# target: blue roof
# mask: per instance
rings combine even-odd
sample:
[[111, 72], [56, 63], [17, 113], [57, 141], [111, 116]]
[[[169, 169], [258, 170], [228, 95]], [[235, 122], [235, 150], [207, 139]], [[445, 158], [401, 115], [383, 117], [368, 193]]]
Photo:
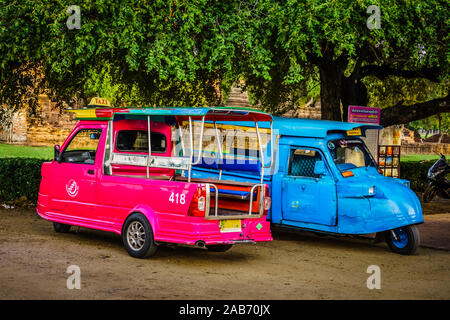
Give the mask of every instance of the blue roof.
[[232, 107], [184, 107], [148, 108], [135, 108], [131, 107], [129, 108], [119, 109], [114, 113], [125, 116], [184, 116], [201, 117], [205, 116], [207, 120], [226, 121], [247, 121], [251, 120], [262, 121], [272, 121], [272, 116], [265, 112], [256, 109]]
[[[273, 128], [276, 134], [287, 136], [304, 137], [317, 137], [322, 138], [326, 137], [329, 131], [348, 131], [357, 128], [361, 128], [362, 135], [364, 136], [367, 129], [382, 129], [382, 126], [378, 125], [333, 121], [325, 120], [303, 119], [297, 118], [277, 117], [273, 116]], [[252, 127], [254, 126], [254, 122], [243, 122], [236, 125]], [[270, 128], [270, 124], [266, 122], [261, 122], [259, 125], [260, 128]]]
[[290, 136], [317, 137], [326, 137], [329, 131], [348, 131], [357, 128], [361, 128], [362, 134], [364, 135], [366, 129], [382, 129], [381, 125], [363, 124], [334, 121], [324, 120], [302, 119], [297, 118], [273, 117], [273, 124], [274, 130], [278, 129], [278, 134]]

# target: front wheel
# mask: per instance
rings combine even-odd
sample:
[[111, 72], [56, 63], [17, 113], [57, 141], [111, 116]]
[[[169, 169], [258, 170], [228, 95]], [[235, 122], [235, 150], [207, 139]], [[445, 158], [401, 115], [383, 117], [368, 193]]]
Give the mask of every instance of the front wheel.
[[128, 217], [124, 224], [122, 231], [122, 237], [123, 243], [127, 251], [132, 257], [139, 258], [145, 258], [153, 255], [156, 253], [157, 247], [154, 242], [153, 231], [151, 226], [147, 219], [143, 214], [139, 213], [134, 213]]
[[386, 231], [386, 241], [388, 245], [393, 252], [405, 255], [410, 255], [415, 253], [420, 243], [420, 236], [417, 227], [413, 225], [402, 227]]
[[423, 202], [426, 203], [430, 202], [436, 196], [438, 192], [437, 187], [434, 185], [432, 184], [428, 186], [425, 191], [422, 198]]

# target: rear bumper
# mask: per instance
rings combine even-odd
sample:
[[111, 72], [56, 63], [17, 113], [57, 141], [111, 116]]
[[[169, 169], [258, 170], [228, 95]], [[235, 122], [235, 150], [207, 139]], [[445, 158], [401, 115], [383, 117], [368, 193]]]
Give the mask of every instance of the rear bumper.
[[256, 219], [247, 219], [241, 220], [241, 231], [235, 232], [223, 232], [219, 227], [219, 220], [203, 220], [196, 222], [192, 222], [183, 226], [180, 230], [175, 230], [172, 228], [166, 229], [161, 223], [161, 219], [159, 222], [161, 227], [155, 234], [155, 241], [160, 242], [180, 243], [181, 244], [194, 245], [200, 241], [204, 242], [206, 245], [221, 244], [253, 243], [273, 240], [270, 229], [270, 222], [266, 220], [266, 216]]
[[[194, 245], [199, 241], [203, 241], [206, 245], [221, 244], [250, 243], [268, 241], [273, 241], [270, 228], [270, 222], [266, 220], [266, 216], [259, 218], [241, 219], [241, 230], [237, 232], [224, 232], [219, 228], [220, 220], [207, 220], [203, 217], [195, 217], [181, 216], [170, 214], [158, 214], [157, 219], [152, 225], [155, 242], [165, 242], [192, 245]], [[109, 223], [92, 219], [82, 219], [81, 217], [69, 216], [64, 214], [49, 212], [47, 207], [42, 202], [38, 202], [37, 209], [37, 213], [46, 220], [73, 225], [113, 232], [120, 234], [122, 225]]]

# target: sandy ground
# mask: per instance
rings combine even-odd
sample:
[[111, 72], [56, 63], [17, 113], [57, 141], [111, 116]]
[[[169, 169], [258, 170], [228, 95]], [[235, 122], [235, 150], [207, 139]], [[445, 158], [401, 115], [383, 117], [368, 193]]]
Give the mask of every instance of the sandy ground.
[[[237, 245], [226, 253], [214, 253], [186, 247], [170, 248], [161, 248], [154, 257], [144, 260], [131, 258], [123, 248], [120, 237], [113, 234], [81, 228], [66, 234], [55, 234], [51, 223], [39, 218], [33, 209], [0, 210], [0, 299], [450, 299], [450, 251], [431, 249], [435, 243], [449, 245], [450, 213], [425, 216], [426, 223], [420, 226], [427, 247], [421, 247], [415, 256], [404, 256], [392, 253], [384, 243], [374, 245], [367, 241], [343, 238], [318, 237], [308, 233], [295, 234], [283, 232], [274, 232], [275, 241], [254, 245]], [[79, 265], [81, 272], [81, 290], [69, 290], [66, 286], [68, 275], [66, 271], [69, 265]], [[369, 290], [366, 285], [368, 276], [367, 267], [375, 264], [381, 268], [381, 289]], [[446, 223], [437, 223], [440, 218]], [[444, 241], [439, 234], [447, 237]]]

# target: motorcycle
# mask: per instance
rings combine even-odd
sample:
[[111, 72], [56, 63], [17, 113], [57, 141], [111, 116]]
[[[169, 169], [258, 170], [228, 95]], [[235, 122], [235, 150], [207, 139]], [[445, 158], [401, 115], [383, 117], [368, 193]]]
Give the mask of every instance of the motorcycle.
[[446, 177], [450, 171], [450, 167], [444, 155], [440, 152], [440, 158], [432, 165], [428, 171], [427, 177], [431, 180], [425, 191], [423, 195], [423, 202], [430, 202], [438, 194], [442, 197], [448, 199], [449, 197], [448, 189], [450, 188], [450, 181]]

